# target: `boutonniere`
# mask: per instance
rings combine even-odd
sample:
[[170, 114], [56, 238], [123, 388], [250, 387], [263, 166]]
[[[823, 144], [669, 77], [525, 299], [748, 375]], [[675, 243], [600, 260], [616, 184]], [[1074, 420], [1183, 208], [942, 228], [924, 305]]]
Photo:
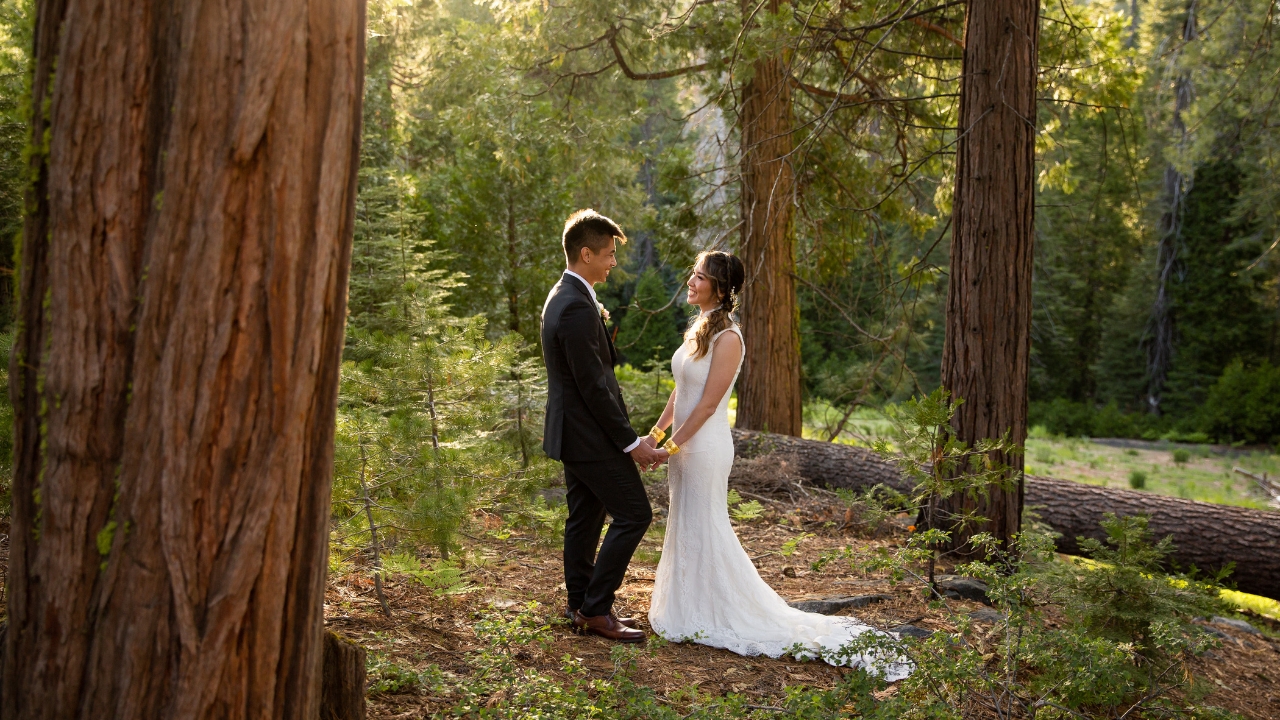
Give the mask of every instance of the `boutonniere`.
[[597, 302], [598, 309], [601, 317], [606, 323], [610, 320], [610, 315], [608, 311], [601, 302]]

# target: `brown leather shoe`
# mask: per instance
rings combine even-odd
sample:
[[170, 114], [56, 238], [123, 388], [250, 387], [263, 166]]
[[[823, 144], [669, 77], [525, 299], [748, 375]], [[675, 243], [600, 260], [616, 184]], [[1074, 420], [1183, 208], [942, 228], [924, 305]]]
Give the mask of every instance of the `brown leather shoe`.
[[639, 643], [645, 641], [646, 637], [644, 632], [624, 626], [611, 614], [602, 616], [589, 617], [582, 615], [581, 611], [575, 611], [575, 625], [581, 627], [583, 631], [623, 643]]
[[[629, 628], [635, 628], [639, 626], [635, 618], [627, 617], [618, 617], [614, 615], [615, 620], [620, 624]], [[564, 614], [566, 619], [577, 626], [577, 622], [575, 616], [577, 609], [567, 607]]]

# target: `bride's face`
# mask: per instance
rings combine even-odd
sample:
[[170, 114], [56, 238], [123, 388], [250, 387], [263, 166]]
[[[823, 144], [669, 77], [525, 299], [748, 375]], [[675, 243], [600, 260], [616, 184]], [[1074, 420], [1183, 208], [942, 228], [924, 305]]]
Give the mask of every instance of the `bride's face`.
[[689, 304], [698, 306], [703, 309], [714, 306], [718, 299], [714, 297], [713, 282], [704, 272], [703, 262], [699, 262], [695, 267], [687, 283], [688, 291], [686, 300]]

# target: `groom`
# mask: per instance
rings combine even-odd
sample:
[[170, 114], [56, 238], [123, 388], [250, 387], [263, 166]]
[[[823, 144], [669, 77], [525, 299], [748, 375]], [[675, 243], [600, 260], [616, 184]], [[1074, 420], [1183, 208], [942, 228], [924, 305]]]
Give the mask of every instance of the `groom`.
[[[622, 642], [642, 642], [645, 636], [630, 618], [618, 618], [612, 613], [615, 592], [621, 584], [628, 564], [652, 519], [652, 511], [636, 466], [650, 467], [662, 457], [633, 432], [613, 369], [617, 355], [605, 322], [607, 314], [596, 299], [593, 285], [605, 282], [616, 261], [616, 243], [627, 241], [616, 223], [592, 210], [579, 210], [567, 219], [562, 237], [567, 269], [549, 294], [543, 308], [541, 335], [548, 385], [543, 447], [548, 456], [564, 463], [568, 511], [564, 541], [565, 582], [568, 595], [566, 614], [577, 629]], [[613, 518], [607, 535], [596, 553], [606, 514]]]

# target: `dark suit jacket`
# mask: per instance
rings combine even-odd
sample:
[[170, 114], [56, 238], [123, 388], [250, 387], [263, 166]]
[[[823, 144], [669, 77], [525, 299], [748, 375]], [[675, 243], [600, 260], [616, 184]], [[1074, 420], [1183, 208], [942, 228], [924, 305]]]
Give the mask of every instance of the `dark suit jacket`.
[[616, 359], [616, 351], [600, 313], [585, 284], [565, 273], [551, 291], [543, 308], [541, 336], [548, 383], [543, 448], [550, 458], [566, 461], [593, 461], [616, 457], [636, 440], [613, 369]]

